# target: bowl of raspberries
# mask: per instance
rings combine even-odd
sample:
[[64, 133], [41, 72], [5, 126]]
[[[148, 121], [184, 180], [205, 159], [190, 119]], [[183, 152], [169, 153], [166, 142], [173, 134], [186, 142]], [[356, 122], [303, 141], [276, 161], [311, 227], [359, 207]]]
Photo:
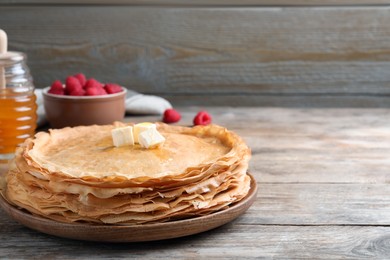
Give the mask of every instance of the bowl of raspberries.
[[110, 124], [115, 121], [119, 121], [123, 120], [125, 113], [125, 101], [127, 92], [126, 88], [114, 83], [102, 83], [93, 78], [87, 79], [84, 74], [80, 73], [79, 74], [68, 76], [64, 83], [59, 80], [55, 80], [50, 87], [43, 89], [43, 98], [46, 117], [52, 128], [60, 128], [69, 126], [88, 125], [99, 124], [97, 125]]

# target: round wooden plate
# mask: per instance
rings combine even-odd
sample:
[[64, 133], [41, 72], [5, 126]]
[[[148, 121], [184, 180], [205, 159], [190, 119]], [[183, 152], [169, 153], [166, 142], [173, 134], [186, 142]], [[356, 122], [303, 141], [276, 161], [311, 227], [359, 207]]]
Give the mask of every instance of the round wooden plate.
[[48, 234], [61, 237], [89, 241], [114, 242], [135, 242], [161, 240], [180, 237], [194, 234], [206, 231], [228, 223], [242, 214], [249, 208], [256, 199], [257, 189], [257, 185], [255, 180], [251, 174], [251, 189], [246, 197], [225, 210], [219, 211], [209, 215], [182, 220], [160, 223], [127, 226], [113, 225], [101, 225], [73, 223], [63, 223], [37, 216], [29, 213], [11, 205], [0, 195], [0, 205], [10, 217], [27, 227]]

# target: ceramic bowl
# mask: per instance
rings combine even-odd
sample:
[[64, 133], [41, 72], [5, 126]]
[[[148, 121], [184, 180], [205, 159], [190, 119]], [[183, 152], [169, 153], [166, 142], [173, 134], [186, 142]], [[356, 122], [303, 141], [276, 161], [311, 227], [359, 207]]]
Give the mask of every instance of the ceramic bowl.
[[43, 98], [46, 117], [49, 122], [51, 127], [56, 128], [61, 128], [69, 126], [90, 125], [97, 124], [99, 125], [110, 124], [114, 122], [123, 120], [125, 113], [125, 100], [127, 91], [126, 88], [122, 87], [123, 91], [119, 93], [95, 96], [73, 96], [52, 94], [48, 93], [49, 87], [43, 89]]

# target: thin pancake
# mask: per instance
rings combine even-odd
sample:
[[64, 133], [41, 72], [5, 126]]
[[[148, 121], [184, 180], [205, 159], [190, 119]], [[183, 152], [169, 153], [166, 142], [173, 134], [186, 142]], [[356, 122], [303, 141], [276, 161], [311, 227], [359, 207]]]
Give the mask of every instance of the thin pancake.
[[113, 127], [124, 125], [118, 122], [116, 125], [67, 128], [38, 134], [34, 139], [29, 139], [17, 151], [16, 156], [6, 177], [6, 183], [2, 193], [8, 201], [31, 212], [57, 221], [70, 222], [80, 221], [95, 223], [122, 224], [126, 225], [166, 221], [208, 214], [227, 207], [243, 198], [249, 191], [250, 179], [246, 173], [250, 156], [250, 150], [240, 137], [224, 128], [216, 125], [190, 128], [159, 124], [158, 128], [167, 140], [161, 148], [148, 150], [137, 147], [112, 148], [110, 132]]
[[[168, 175], [178, 175], [190, 167], [195, 167], [202, 164], [207, 164], [228, 153], [233, 148], [216, 136], [195, 136], [190, 133], [170, 131], [169, 127], [159, 127], [159, 130], [166, 140], [163, 146], [159, 149], [143, 149], [139, 145], [118, 147], [113, 146], [110, 130], [115, 126], [92, 126], [90, 127], [80, 127], [52, 130], [48, 133], [39, 133], [33, 142], [35, 146], [27, 153], [39, 166], [51, 172], [60, 172], [76, 178], [88, 176], [100, 178], [105, 177], [108, 173], [112, 176], [122, 176], [129, 179], [145, 176], [152, 178], [159, 178]], [[108, 157], [111, 163], [107, 164]], [[83, 161], [82, 158], [89, 158]]]

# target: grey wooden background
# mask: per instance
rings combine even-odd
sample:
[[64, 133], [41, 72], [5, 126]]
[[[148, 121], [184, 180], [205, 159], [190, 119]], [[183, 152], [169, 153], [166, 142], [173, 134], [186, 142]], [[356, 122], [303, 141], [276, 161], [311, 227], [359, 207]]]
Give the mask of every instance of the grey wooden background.
[[56, 79], [62, 79], [69, 74], [81, 72], [105, 82], [114, 81], [139, 92], [164, 96], [176, 105], [206, 105], [316, 107], [390, 107], [390, 1], [348, 0], [277, 1], [255, 0], [229, 1], [213, 0], [188, 1], [168, 0], [115, 0], [111, 1], [95, 0], [0, 0], [0, 27], [9, 33], [10, 49], [26, 52], [29, 58], [29, 64], [37, 87], [45, 87]]

